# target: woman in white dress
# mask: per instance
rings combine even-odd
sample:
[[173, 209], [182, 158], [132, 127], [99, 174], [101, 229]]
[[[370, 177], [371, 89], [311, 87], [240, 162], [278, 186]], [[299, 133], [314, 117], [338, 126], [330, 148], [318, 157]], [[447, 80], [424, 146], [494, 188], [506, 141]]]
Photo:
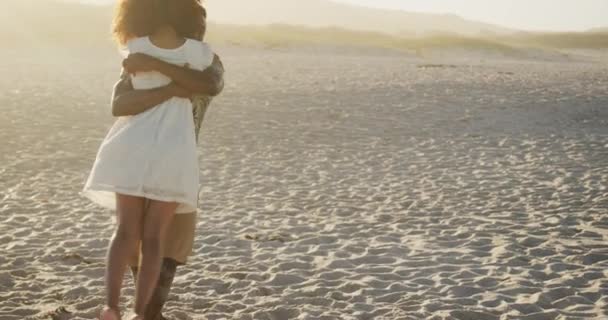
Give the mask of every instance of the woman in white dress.
[[[155, 287], [160, 272], [163, 238], [174, 214], [196, 211], [198, 192], [198, 161], [191, 101], [188, 97], [201, 88], [195, 79], [185, 79], [177, 83], [172, 83], [171, 70], [164, 72], [150, 71], [140, 67], [135, 74], [131, 75], [134, 89], [157, 91], [159, 95], [168, 98], [156, 106], [138, 115], [118, 118], [100, 147], [96, 160], [83, 192], [88, 198], [102, 206], [117, 210], [117, 228], [108, 250], [106, 277], [107, 303], [100, 316], [102, 320], [120, 320], [119, 303], [120, 291], [128, 259], [138, 249], [137, 245], [142, 238], [142, 264], [136, 284], [135, 315], [133, 319], [141, 319]], [[147, 55], [178, 66], [186, 65], [195, 70], [203, 70], [212, 63], [213, 53], [207, 45], [199, 41], [193, 40], [203, 27], [204, 11], [198, 0], [120, 0], [114, 21], [114, 33], [120, 45], [128, 50], [129, 55]]]

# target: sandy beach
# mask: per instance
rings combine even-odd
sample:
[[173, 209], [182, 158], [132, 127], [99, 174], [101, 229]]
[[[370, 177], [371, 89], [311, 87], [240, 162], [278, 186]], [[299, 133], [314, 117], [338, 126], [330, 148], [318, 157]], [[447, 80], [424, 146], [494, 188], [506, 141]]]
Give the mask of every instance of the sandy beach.
[[[195, 252], [189, 264], [180, 269], [165, 314], [170, 319], [236, 319], [395, 320], [438, 319], [482, 320], [607, 319], [608, 311], [608, 58], [577, 53], [544, 59], [442, 54], [425, 57], [380, 51], [218, 48], [227, 68], [225, 92], [211, 105], [201, 137], [201, 203]], [[45, 50], [1, 52], [0, 79], [0, 257], [0, 320], [35, 319], [93, 319], [103, 302], [104, 256], [113, 227], [113, 213], [99, 208], [79, 195], [102, 139], [112, 123], [109, 106], [110, 90], [119, 73], [119, 55], [111, 50]], [[124, 293], [124, 307], [132, 303], [133, 285], [129, 276]]]

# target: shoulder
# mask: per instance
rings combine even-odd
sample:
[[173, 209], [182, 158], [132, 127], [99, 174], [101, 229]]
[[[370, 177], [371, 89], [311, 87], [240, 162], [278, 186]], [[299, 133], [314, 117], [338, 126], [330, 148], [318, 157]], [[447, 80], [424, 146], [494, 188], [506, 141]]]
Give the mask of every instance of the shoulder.
[[190, 48], [196, 50], [199, 54], [209, 55], [213, 56], [213, 50], [210, 44], [196, 40], [190, 39], [188, 39], [189, 45], [190, 43]]
[[191, 65], [195, 66], [197, 69], [202, 70], [211, 65], [213, 61], [214, 55], [213, 51], [210, 45], [207, 43], [191, 39], [188, 39], [188, 58], [191, 62]]
[[126, 43], [126, 49], [127, 49], [129, 53], [133, 53], [140, 52], [144, 50], [147, 43], [148, 38], [146, 37], [139, 37], [131, 39]]

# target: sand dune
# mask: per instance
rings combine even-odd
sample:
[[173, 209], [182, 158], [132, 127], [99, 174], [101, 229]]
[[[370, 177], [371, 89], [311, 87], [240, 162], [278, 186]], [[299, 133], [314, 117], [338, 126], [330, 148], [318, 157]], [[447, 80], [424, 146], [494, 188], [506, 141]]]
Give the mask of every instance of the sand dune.
[[[180, 270], [166, 314], [171, 319], [536, 319], [603, 319], [608, 313], [608, 218], [608, 168], [608, 65], [595, 62], [554, 63], [525, 60], [419, 58], [373, 52], [323, 52], [320, 56], [296, 50], [268, 51], [220, 47], [228, 70], [226, 91], [209, 112], [201, 146], [202, 211], [192, 263]], [[113, 51], [68, 51], [41, 55], [4, 52], [0, 82], [0, 253], [0, 319], [92, 319], [103, 301], [103, 259], [112, 228], [111, 213], [97, 208], [78, 195], [103, 135], [112, 123], [107, 103], [111, 86], [118, 73], [118, 58]], [[127, 283], [125, 304], [131, 303], [132, 283]]]

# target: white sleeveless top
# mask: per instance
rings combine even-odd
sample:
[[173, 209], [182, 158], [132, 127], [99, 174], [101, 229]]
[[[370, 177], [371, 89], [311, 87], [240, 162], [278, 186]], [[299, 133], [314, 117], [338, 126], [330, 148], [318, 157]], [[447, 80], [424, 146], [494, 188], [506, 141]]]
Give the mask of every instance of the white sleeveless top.
[[[116, 121], [100, 147], [95, 163], [82, 194], [101, 206], [111, 209], [116, 209], [115, 193], [142, 197], [153, 200], [180, 203], [176, 213], [188, 213], [195, 212], [198, 205], [199, 175], [198, 159], [191, 100], [174, 97], [155, 107], [135, 116], [121, 117]], [[148, 37], [132, 39], [127, 45], [128, 53], [144, 53], [176, 65], [185, 66], [201, 71], [212, 64], [213, 53], [207, 44], [189, 39], [180, 47], [175, 49], [165, 49], [155, 46]], [[169, 84], [171, 79], [157, 72], [142, 72], [132, 76], [132, 83], [135, 90], [158, 88]]]

